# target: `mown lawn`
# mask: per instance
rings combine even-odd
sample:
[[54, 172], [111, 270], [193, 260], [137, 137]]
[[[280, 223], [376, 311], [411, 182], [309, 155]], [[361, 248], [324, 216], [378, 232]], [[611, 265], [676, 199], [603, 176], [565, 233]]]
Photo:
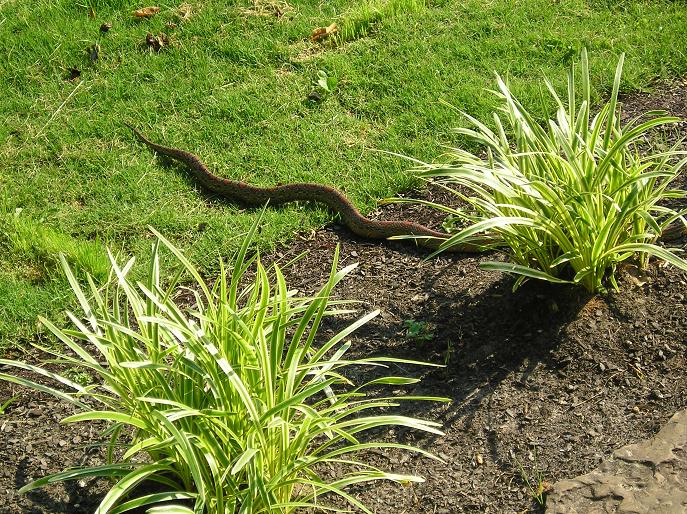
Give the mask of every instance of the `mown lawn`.
[[[543, 118], [552, 108], [543, 92], [542, 74], [562, 86], [569, 61], [584, 45], [589, 49], [594, 85], [609, 87], [618, 54], [627, 53], [623, 90], [645, 89], [658, 79], [683, 75], [687, 70], [687, 10], [680, 1], [438, 0], [424, 3], [418, 0], [297, 2], [265, 0], [178, 2], [160, 4], [160, 13], [150, 19], [135, 18], [132, 13], [147, 4], [129, 0], [38, 0], [31, 2], [0, 0], [0, 88], [0, 313], [0, 348], [23, 345], [34, 336], [39, 312], [53, 317], [71, 301], [55, 257], [61, 252], [78, 267], [102, 277], [107, 270], [106, 244], [115, 252], [145, 256], [151, 244], [150, 224], [160, 230], [206, 271], [216, 270], [217, 258], [230, 254], [240, 236], [254, 223], [259, 213], [204, 197], [179, 167], [167, 167], [135, 139], [122, 122], [136, 124], [153, 139], [198, 153], [218, 174], [264, 185], [297, 181], [324, 182], [344, 189], [364, 212], [373, 208], [377, 200], [416, 185], [407, 162], [372, 149], [401, 153], [426, 160], [439, 159], [443, 145], [452, 141], [451, 128], [461, 123], [460, 115], [441, 101], [486, 119], [496, 102], [484, 89], [492, 87], [494, 70], [508, 77], [514, 91]], [[313, 206], [292, 206], [267, 211], [258, 243], [266, 249], [300, 231], [328, 221], [331, 215]], [[309, 41], [311, 30], [334, 22], [340, 26], [340, 38], [320, 44]], [[146, 45], [146, 33], [156, 36], [164, 32], [168, 39], [159, 53]], [[331, 93], [315, 85], [321, 70], [330, 78]], [[113, 24], [108, 33], [99, 30], [105, 22]], [[315, 90], [322, 101], [307, 98]]]

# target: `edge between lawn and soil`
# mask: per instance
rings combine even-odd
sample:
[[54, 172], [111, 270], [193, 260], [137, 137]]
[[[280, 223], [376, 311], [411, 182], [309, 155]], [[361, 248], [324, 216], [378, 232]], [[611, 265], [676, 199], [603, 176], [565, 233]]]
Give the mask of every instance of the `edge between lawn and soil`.
[[[341, 266], [359, 261], [359, 266], [337, 289], [338, 297], [362, 301], [361, 311], [380, 309], [382, 314], [351, 337], [354, 356], [385, 355], [444, 363], [446, 367], [429, 370], [403, 369], [403, 374], [420, 373], [422, 378], [407, 394], [449, 396], [454, 403], [444, 406], [404, 403], [398, 412], [441, 422], [447, 435], [441, 437], [422, 436], [404, 429], [389, 430], [386, 438], [420, 446], [443, 458], [443, 463], [396, 451], [370, 451], [365, 460], [384, 469], [421, 474], [427, 481], [405, 487], [384, 483], [350, 489], [376, 513], [543, 512], [544, 506], [537, 501], [551, 483], [591, 471], [621, 446], [653, 436], [676, 411], [687, 408], [687, 315], [687, 274], [654, 261], [646, 271], [625, 265], [620, 273], [621, 292], [600, 296], [532, 281], [511, 294], [512, 278], [477, 268], [484, 256], [443, 256], [425, 261], [426, 254], [400, 242], [374, 243], [356, 238], [335, 224], [301, 238], [264, 259], [285, 262], [306, 250], [308, 254], [285, 272], [288, 285], [308, 295], [324, 282], [333, 249], [341, 244]], [[72, 409], [49, 398], [0, 381], [0, 400], [16, 397], [0, 416], [0, 495], [0, 513], [92, 513], [108, 485], [99, 481], [52, 486], [20, 496], [15, 491], [29, 480], [71, 466], [100, 461], [99, 451], [88, 446], [100, 431], [98, 425], [59, 425]], [[687, 83], [678, 81], [660, 86], [653, 95], [637, 94], [624, 99], [625, 116], [653, 109], [664, 109], [687, 120]], [[389, 205], [381, 210], [384, 219], [410, 219], [436, 226], [436, 214], [410, 205]], [[450, 201], [431, 186], [424, 194], [430, 200]], [[330, 320], [323, 336], [333, 333], [344, 320]], [[687, 134], [685, 121], [668, 138]], [[672, 246], [686, 247], [684, 238]]]

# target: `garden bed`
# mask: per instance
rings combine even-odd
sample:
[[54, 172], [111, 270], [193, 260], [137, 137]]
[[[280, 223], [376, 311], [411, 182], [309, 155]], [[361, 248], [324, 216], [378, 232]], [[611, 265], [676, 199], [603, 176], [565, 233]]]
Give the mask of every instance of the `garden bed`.
[[[420, 474], [427, 482], [405, 486], [379, 483], [353, 491], [377, 513], [536, 512], [543, 509], [533, 498], [524, 477], [535, 490], [539, 481], [551, 482], [590, 471], [616, 448], [651, 436], [678, 410], [687, 407], [687, 367], [687, 274], [654, 261], [645, 272], [627, 265], [620, 272], [620, 292], [601, 296], [532, 281], [512, 294], [513, 278], [477, 268], [489, 255], [447, 255], [424, 261], [426, 254], [400, 242], [376, 243], [353, 238], [342, 228], [334, 226], [303, 237], [270, 257], [285, 261], [305, 251], [309, 254], [286, 271], [288, 284], [306, 294], [313, 292], [325, 281], [334, 247], [341, 243], [341, 265], [359, 262], [359, 266], [337, 289], [338, 297], [361, 300], [360, 313], [379, 308], [382, 313], [351, 337], [356, 356], [385, 355], [447, 364], [433, 370], [404, 368], [400, 374], [420, 373], [423, 379], [409, 394], [450, 396], [451, 404], [403, 403], [402, 413], [442, 422], [446, 434], [442, 437], [425, 437], [400, 428], [386, 437], [419, 445], [442, 458], [443, 462], [394, 451], [372, 452], [365, 458], [382, 468]], [[53, 400], [0, 381], [0, 401], [18, 395], [0, 418], [0, 492], [2, 513], [92, 513], [107, 484], [81, 483], [52, 487], [22, 496], [15, 491], [29, 479], [101, 457], [83, 448], [98, 434], [95, 426], [57, 424], [72, 411]], [[625, 112], [633, 114], [660, 107], [687, 119], [687, 87], [676, 82], [650, 95], [635, 95], [625, 99]], [[380, 216], [437, 224], [435, 215], [409, 205], [385, 207]], [[432, 197], [443, 194], [431, 189], [423, 194]]]

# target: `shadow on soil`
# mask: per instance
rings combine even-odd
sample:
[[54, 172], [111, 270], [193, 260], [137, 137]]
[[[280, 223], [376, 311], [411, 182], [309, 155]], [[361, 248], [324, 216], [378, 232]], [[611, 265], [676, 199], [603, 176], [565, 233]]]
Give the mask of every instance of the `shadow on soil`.
[[[400, 335], [398, 325], [391, 326], [376, 318], [360, 329], [357, 337], [376, 340], [375, 354], [382, 356], [386, 355], [436, 363], [444, 363], [445, 367], [421, 371], [422, 380], [411, 394], [444, 396], [452, 399], [451, 407], [441, 418], [441, 422], [450, 425], [459, 417], [469, 424], [479, 404], [487, 400], [509, 374], [518, 373], [518, 386], [526, 387], [529, 375], [541, 364], [555, 373], [570, 363], [569, 359], [559, 360], [552, 354], [565, 335], [568, 325], [579, 317], [580, 312], [594, 296], [580, 288], [555, 286], [538, 281], [529, 281], [515, 292], [511, 291], [513, 278], [502, 277], [474, 295], [460, 291], [445, 293], [435, 283], [441, 276], [433, 275], [423, 287], [424, 291], [433, 291], [432, 295], [419, 311], [396, 313], [403, 319], [417, 319], [432, 327], [440, 327], [429, 341], [415, 341]], [[420, 402], [404, 404], [404, 414], [425, 417], [432, 404]]]
[[[102, 498], [102, 494], [92, 493], [92, 488], [96, 485], [96, 481], [90, 480], [82, 487], [75, 481], [67, 481], [63, 483], [67, 498], [61, 499], [50, 494], [42, 489], [33, 490], [26, 493], [27, 498], [37, 506], [28, 510], [23, 514], [43, 514], [47, 512], [55, 514], [70, 514], [74, 512], [75, 506], [80, 506], [83, 512], [94, 512]], [[19, 464], [15, 473], [15, 488], [19, 489], [34, 479], [36, 470], [32, 468], [29, 458], [24, 458]]]

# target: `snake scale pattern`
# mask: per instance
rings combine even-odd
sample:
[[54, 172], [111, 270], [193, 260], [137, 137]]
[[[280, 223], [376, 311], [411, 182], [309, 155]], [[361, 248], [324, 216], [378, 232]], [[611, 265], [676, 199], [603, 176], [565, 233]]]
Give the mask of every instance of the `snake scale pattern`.
[[[211, 172], [195, 154], [182, 150], [161, 145], [150, 140], [133, 126], [125, 124], [132, 130], [139, 140], [155, 151], [161, 154], [185, 164], [199, 183], [209, 191], [240, 204], [255, 207], [262, 207], [268, 203], [273, 206], [298, 201], [321, 203], [339, 215], [343, 223], [356, 235], [370, 239], [385, 239], [395, 236], [410, 235], [419, 237], [414, 241], [420, 246], [436, 250], [448, 237], [447, 233], [437, 231], [416, 223], [407, 221], [381, 221], [369, 219], [361, 214], [344, 194], [330, 186], [314, 183], [293, 183], [271, 187], [258, 187], [245, 182], [222, 178]], [[687, 233], [687, 228], [679, 223], [674, 223], [663, 232], [661, 240], [668, 241], [680, 238]], [[447, 251], [467, 253], [476, 253], [484, 250], [484, 246], [478, 243], [451, 246]], [[489, 242], [486, 238], [484, 244]]]

